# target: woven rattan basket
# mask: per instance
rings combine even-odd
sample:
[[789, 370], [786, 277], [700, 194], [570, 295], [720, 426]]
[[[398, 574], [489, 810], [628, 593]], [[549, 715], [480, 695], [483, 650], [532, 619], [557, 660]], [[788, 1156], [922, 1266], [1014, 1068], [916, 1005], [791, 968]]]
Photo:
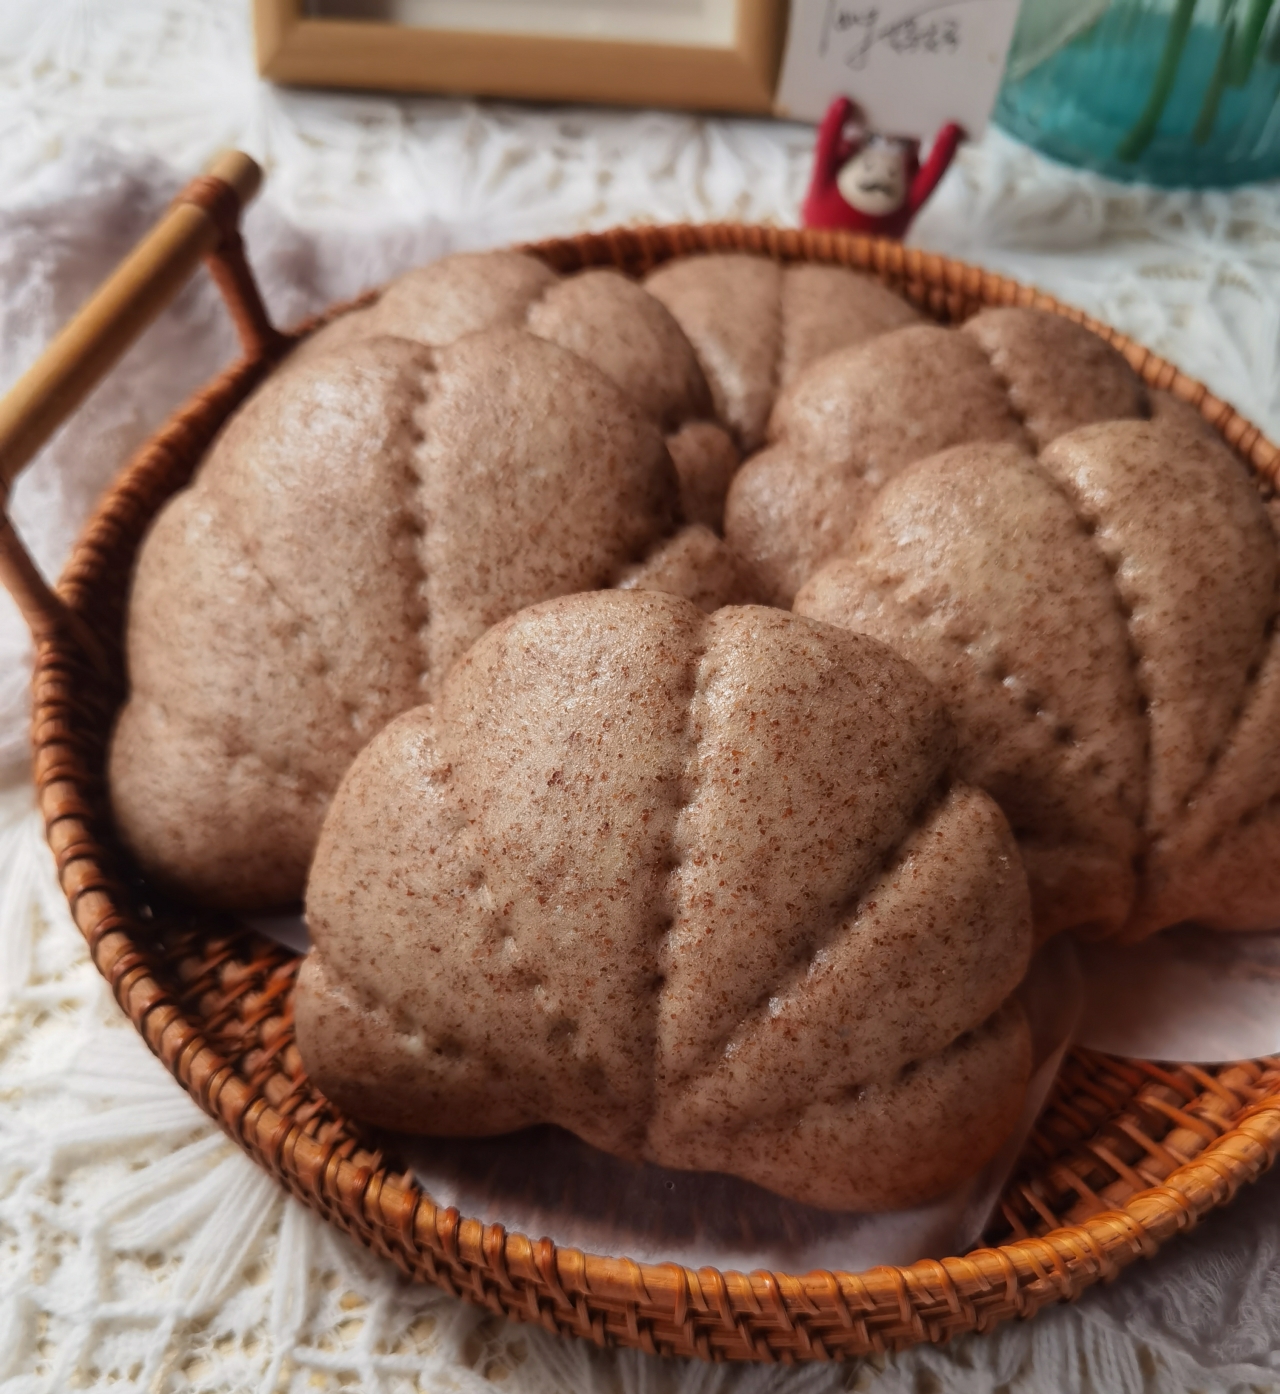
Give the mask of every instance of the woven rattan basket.
[[[1280, 1146], [1280, 1058], [1210, 1068], [1071, 1053], [1004, 1198], [987, 1247], [960, 1256], [862, 1272], [736, 1273], [586, 1254], [438, 1206], [307, 1082], [294, 1044], [291, 997], [297, 960], [279, 946], [214, 916], [156, 914], [116, 844], [104, 794], [104, 746], [123, 691], [121, 632], [129, 577], [142, 536], [161, 505], [188, 481], [214, 434], [295, 339], [270, 330], [239, 248], [235, 219], [257, 182], [257, 169], [243, 156], [227, 156], [194, 186], [0, 407], [0, 481], [11, 478], [204, 255], [227, 294], [245, 344], [245, 357], [197, 394], [130, 463], [82, 535], [56, 593], [45, 586], [6, 521], [0, 523], [0, 570], [31, 623], [37, 642], [34, 701], [35, 776], [49, 840], [74, 917], [123, 1010], [178, 1081], [238, 1144], [302, 1201], [419, 1280], [552, 1331], [667, 1354], [782, 1361], [852, 1357], [979, 1330], [1080, 1293], [1194, 1224], [1267, 1168]], [[831, 262], [868, 271], [944, 323], [988, 305], [1033, 305], [1078, 319], [1120, 349], [1146, 382], [1191, 402], [1258, 475], [1276, 480], [1280, 452], [1228, 406], [1141, 346], [1040, 294], [982, 270], [885, 242], [842, 235], [733, 226], [628, 229], [545, 243], [528, 249], [561, 272], [605, 264], [636, 275], [667, 259], [699, 251], [747, 251], [787, 261]]]

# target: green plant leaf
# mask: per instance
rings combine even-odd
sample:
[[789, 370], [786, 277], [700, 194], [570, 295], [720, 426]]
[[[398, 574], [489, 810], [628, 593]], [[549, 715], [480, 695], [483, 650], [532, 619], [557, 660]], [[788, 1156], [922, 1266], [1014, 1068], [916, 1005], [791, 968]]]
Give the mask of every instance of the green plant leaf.
[[[1162, 114], [1171, 94], [1191, 26], [1196, 0], [1177, 0], [1158, 67], [1147, 102], [1132, 128], [1122, 139], [1116, 149], [1116, 158], [1128, 162], [1134, 161], [1141, 155], [1155, 135]], [[1262, 0], [1269, 6], [1272, 0]]]
[[1236, 88], [1242, 86], [1247, 82], [1260, 46], [1261, 38], [1274, 0], [1249, 0], [1249, 6], [1231, 57], [1229, 83]]
[[1216, 60], [1192, 134], [1193, 142], [1200, 145], [1206, 144], [1212, 134], [1222, 96], [1226, 86], [1235, 34], [1235, 23], [1233, 19], [1227, 19]]

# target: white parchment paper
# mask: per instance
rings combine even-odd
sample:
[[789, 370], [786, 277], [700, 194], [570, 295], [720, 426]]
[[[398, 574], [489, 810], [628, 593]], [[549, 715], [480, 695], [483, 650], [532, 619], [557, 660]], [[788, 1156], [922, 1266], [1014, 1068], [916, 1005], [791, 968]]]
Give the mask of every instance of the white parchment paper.
[[1187, 925], [1171, 929], [1133, 946], [1083, 942], [1077, 947], [1086, 997], [1076, 1042], [1100, 1051], [1136, 1058], [1209, 1064], [1280, 1055], [1280, 933], [1222, 934]]

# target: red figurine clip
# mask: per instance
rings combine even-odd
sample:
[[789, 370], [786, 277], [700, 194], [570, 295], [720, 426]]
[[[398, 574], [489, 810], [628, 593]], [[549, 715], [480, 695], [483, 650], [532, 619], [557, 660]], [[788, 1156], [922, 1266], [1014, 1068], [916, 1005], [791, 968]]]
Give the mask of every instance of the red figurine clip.
[[919, 140], [881, 136], [867, 130], [856, 105], [847, 98], [835, 98], [828, 108], [818, 132], [812, 177], [802, 210], [803, 225], [814, 228], [838, 228], [901, 239], [949, 166], [965, 133], [954, 122], [945, 126], [937, 133], [925, 165], [919, 163]]

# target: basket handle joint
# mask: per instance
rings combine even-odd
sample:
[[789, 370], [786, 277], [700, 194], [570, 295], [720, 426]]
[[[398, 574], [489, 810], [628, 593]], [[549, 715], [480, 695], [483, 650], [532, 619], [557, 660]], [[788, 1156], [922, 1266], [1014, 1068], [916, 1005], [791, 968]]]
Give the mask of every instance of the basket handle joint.
[[177, 197], [175, 205], [190, 204], [204, 211], [217, 227], [220, 241], [205, 255], [205, 263], [229, 310], [246, 356], [254, 358], [278, 359], [289, 348], [291, 340], [272, 325], [246, 256], [240, 226], [243, 203], [241, 194], [225, 179], [210, 173], [194, 178]]

